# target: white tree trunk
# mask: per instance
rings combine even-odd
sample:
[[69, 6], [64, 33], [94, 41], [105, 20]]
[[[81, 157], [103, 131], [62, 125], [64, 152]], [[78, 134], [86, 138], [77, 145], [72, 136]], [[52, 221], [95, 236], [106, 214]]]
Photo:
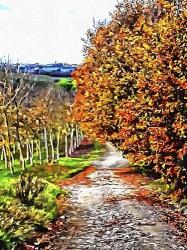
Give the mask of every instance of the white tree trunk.
[[29, 143], [27, 143], [26, 146], [26, 160], [29, 160]]
[[68, 134], [66, 132], [65, 137], [65, 157], [66, 157], [70, 156], [68, 154]]
[[47, 129], [45, 127], [44, 130], [44, 141], [45, 145], [46, 157], [47, 162], [49, 162], [49, 156], [48, 143], [47, 133]]
[[34, 158], [34, 140], [31, 140], [31, 146], [32, 158]]
[[25, 161], [23, 155], [22, 149], [20, 143], [18, 143], [19, 150], [20, 156], [20, 160], [22, 167], [23, 170], [27, 169], [25, 167]]
[[15, 160], [14, 162], [14, 156], [12, 152], [11, 153], [11, 159], [13, 167], [14, 165]]
[[38, 141], [36, 141], [36, 143], [38, 150], [38, 155], [41, 166], [43, 162], [42, 161], [42, 155], [41, 148], [41, 144], [40, 140]]
[[4, 159], [4, 157], [3, 146], [1, 152], [1, 157], [0, 158], [2, 162]]
[[59, 150], [60, 144], [60, 130], [58, 129], [57, 137], [57, 141], [56, 154], [56, 159], [59, 160], [60, 156]]
[[77, 146], [78, 148], [80, 145], [80, 141], [79, 132], [79, 128], [77, 123], [76, 125], [76, 140], [77, 144], [76, 142]]
[[4, 159], [5, 169], [9, 168], [8, 167], [7, 159], [6, 150], [5, 146], [3, 146], [3, 151]]
[[50, 133], [50, 137], [51, 151], [51, 156], [54, 161], [55, 155], [54, 148], [53, 139], [53, 135], [51, 131]]
[[28, 146], [29, 150], [29, 161], [32, 166], [33, 164], [33, 153], [31, 144], [29, 142]]
[[72, 124], [71, 128], [70, 139], [69, 155], [71, 155], [73, 151], [74, 153], [73, 137], [74, 139], [74, 129]]
[[9, 168], [11, 173], [13, 174], [14, 172], [12, 164], [12, 161], [10, 159], [8, 163], [8, 168]]
[[16, 152], [16, 147], [14, 143], [13, 148], [13, 154], [17, 153]]

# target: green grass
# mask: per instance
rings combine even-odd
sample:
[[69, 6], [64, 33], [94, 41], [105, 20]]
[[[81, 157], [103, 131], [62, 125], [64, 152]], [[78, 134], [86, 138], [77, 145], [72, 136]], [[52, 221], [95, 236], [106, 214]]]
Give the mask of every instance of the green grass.
[[25, 171], [29, 173], [33, 173], [37, 176], [47, 181], [55, 184], [56, 183], [60, 180], [62, 180], [68, 178], [84, 169], [88, 166], [102, 154], [106, 151], [105, 150], [100, 144], [95, 143], [94, 148], [88, 154], [82, 155], [78, 157], [64, 157], [59, 159], [58, 163], [52, 164], [47, 164], [41, 165], [37, 164], [37, 165], [33, 167], [30, 167]]
[[18, 182], [18, 178], [23, 171], [20, 168], [18, 160], [15, 165], [15, 173], [13, 176], [8, 170], [4, 170], [2, 162], [0, 162], [0, 249], [14, 249], [14, 246], [25, 239], [31, 236], [33, 231], [39, 227], [45, 228], [48, 223], [57, 216], [57, 210], [56, 197], [66, 195], [67, 191], [62, 189], [57, 185], [58, 181], [72, 176], [86, 168], [88, 166], [101, 155], [106, 151], [103, 147], [96, 143], [92, 151], [87, 154], [80, 156], [76, 158], [72, 157], [62, 158], [56, 164], [45, 164], [41, 166], [35, 163], [35, 166], [27, 166], [25, 173], [29, 173], [39, 177], [42, 181], [46, 183], [46, 188], [36, 198], [33, 206], [28, 207], [20, 202], [20, 201], [16, 196], [16, 183]]
[[77, 89], [77, 85], [75, 81], [75, 79], [74, 81], [71, 77], [67, 77], [65, 78], [61, 78], [58, 82], [58, 84], [59, 86], [64, 88], [69, 91], [71, 90], [74, 91]]

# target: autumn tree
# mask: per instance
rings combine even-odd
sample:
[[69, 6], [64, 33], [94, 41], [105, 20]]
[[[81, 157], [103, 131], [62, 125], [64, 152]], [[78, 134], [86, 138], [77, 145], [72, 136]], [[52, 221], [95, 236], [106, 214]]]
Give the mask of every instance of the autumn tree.
[[14, 166], [18, 159], [23, 170], [26, 169], [28, 165], [33, 166], [35, 162], [42, 164], [59, 160], [63, 156], [67, 157], [79, 146], [80, 142], [81, 134], [79, 130], [78, 125], [73, 118], [71, 105], [74, 97], [74, 95], [72, 91], [66, 92], [61, 86], [59, 90], [56, 85], [40, 87], [42, 86], [36, 86], [30, 81], [28, 75], [19, 76], [16, 81], [12, 76], [6, 69], [1, 76], [0, 89], [0, 143], [1, 159], [4, 163], [5, 168], [14, 173]]
[[186, 49], [186, 13], [184, 1], [179, 7], [169, 1], [160, 0], [146, 3], [124, 1], [118, 5], [111, 17], [111, 22], [103, 26], [99, 26], [97, 30], [89, 33], [85, 61], [73, 75], [78, 84], [78, 92], [75, 103], [75, 118], [80, 121], [82, 127], [89, 135], [112, 142], [126, 154], [131, 163], [140, 166], [144, 166], [147, 170], [156, 172], [162, 176], [168, 184], [172, 184], [177, 189], [179, 194], [185, 193], [187, 184], [186, 175], [186, 109], [185, 105], [186, 97]]

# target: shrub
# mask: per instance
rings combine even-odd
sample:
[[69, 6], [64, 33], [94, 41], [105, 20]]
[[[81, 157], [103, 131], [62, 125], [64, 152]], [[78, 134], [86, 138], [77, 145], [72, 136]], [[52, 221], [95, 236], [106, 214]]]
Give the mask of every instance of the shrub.
[[25, 206], [18, 200], [13, 199], [9, 201], [1, 201], [0, 204], [0, 243], [4, 247], [0, 249], [13, 249], [26, 238], [28, 238], [37, 227], [40, 226], [45, 227], [49, 221], [49, 219], [46, 212], [42, 210], [37, 210], [33, 207], [29, 208]]
[[30, 206], [34, 205], [35, 198], [45, 189], [46, 185], [46, 184], [37, 177], [33, 175], [29, 174], [21, 174], [19, 178], [19, 180], [16, 187], [16, 195], [20, 200], [22, 203], [28, 206]]

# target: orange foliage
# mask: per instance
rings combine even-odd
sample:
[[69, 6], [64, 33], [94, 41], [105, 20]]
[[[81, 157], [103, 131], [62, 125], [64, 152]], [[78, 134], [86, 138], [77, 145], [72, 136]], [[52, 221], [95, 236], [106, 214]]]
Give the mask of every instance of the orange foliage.
[[78, 94], [76, 98], [74, 112], [79, 116], [82, 127], [88, 135], [112, 142], [126, 154], [131, 163], [138, 166], [143, 166], [148, 171], [154, 171], [160, 174], [168, 184], [172, 184], [183, 193], [187, 194], [187, 163], [186, 140], [187, 136], [186, 115], [186, 61], [186, 12], [187, 0], [183, 1], [179, 9], [168, 1], [164, 0], [159, 0], [146, 5], [124, 1], [119, 4], [111, 17], [111, 22], [106, 25], [100, 26], [88, 37], [87, 48], [87, 56], [84, 63], [75, 71], [74, 76], [78, 84]]

